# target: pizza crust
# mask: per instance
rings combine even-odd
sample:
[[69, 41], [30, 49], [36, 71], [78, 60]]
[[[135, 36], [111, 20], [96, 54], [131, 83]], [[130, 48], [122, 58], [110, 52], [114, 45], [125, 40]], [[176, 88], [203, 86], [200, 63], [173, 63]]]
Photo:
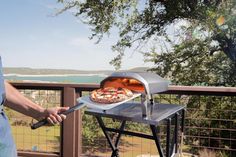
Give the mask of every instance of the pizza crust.
[[90, 95], [90, 99], [94, 102], [104, 104], [110, 104], [120, 102], [128, 99], [133, 96], [133, 92], [130, 90], [126, 88], [118, 88], [110, 87], [106, 87], [104, 88], [97, 89], [93, 91], [92, 91]]

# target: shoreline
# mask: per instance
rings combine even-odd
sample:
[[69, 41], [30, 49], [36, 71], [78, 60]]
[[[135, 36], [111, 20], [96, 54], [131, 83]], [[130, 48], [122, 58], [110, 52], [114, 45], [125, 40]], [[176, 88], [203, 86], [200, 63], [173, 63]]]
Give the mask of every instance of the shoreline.
[[3, 74], [5, 78], [6, 77], [15, 77], [13, 76], [18, 77], [66, 77], [70, 76], [68, 77], [73, 76], [93, 76], [106, 77], [109, 75], [105, 74], [94, 74], [96, 73], [92, 74], [37, 74], [33, 75], [35, 74], [30, 75], [26, 74], [20, 74], [13, 73], [9, 74]]

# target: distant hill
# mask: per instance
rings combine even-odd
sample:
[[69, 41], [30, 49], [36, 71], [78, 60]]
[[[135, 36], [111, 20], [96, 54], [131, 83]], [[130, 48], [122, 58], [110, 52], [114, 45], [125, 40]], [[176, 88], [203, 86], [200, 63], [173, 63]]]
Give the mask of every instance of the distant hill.
[[[115, 71], [109, 70], [105, 70], [89, 71], [79, 70], [61, 69], [41, 69], [27, 68], [21, 67], [17, 68], [9, 67], [4, 67], [3, 69], [3, 73], [6, 74], [12, 74], [29, 75], [57, 75], [74, 74], [103, 74], [108, 75]], [[145, 67], [139, 67], [135, 68], [127, 70], [120, 70], [123, 71], [131, 71], [140, 72], [145, 71], [149, 68]]]

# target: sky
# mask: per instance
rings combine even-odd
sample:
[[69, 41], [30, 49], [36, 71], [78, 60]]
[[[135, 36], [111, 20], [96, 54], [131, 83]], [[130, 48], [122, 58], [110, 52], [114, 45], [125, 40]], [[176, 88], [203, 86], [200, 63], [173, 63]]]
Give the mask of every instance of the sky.
[[[96, 40], [89, 40], [91, 33], [89, 26], [82, 23], [68, 11], [55, 17], [56, 10], [62, 7], [56, 0], [5, 0], [0, 2], [0, 53], [4, 67], [24, 67], [37, 68], [64, 69], [87, 70], [114, 70], [115, 68], [108, 63], [116, 56], [116, 53], [111, 51], [111, 46], [115, 44], [118, 38], [118, 35], [115, 30], [111, 33], [109, 37], [105, 36], [99, 44], [95, 44]], [[143, 56], [138, 52], [134, 52], [134, 49], [129, 49], [123, 61], [121, 69], [130, 69], [136, 67], [149, 67], [153, 64], [143, 62]]]

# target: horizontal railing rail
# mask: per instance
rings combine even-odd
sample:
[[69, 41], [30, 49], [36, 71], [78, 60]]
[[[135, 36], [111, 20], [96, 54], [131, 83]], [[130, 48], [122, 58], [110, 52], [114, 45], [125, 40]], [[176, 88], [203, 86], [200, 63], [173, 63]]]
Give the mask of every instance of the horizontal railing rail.
[[[215, 95], [226, 96], [230, 95], [235, 96], [236, 94], [236, 87], [217, 87], [197, 86], [176, 86], [172, 85], [170, 86], [169, 86], [167, 91], [166, 91], [162, 93], [169, 94], [177, 94], [196, 95]], [[56, 89], [62, 89], [66, 87], [75, 88], [77, 92], [78, 91], [90, 91], [94, 89], [99, 88], [99, 84], [76, 84], [56, 83], [46, 83], [26, 82], [12, 82], [12, 83], [16, 88], [21, 89], [51, 89], [49, 90]]]

